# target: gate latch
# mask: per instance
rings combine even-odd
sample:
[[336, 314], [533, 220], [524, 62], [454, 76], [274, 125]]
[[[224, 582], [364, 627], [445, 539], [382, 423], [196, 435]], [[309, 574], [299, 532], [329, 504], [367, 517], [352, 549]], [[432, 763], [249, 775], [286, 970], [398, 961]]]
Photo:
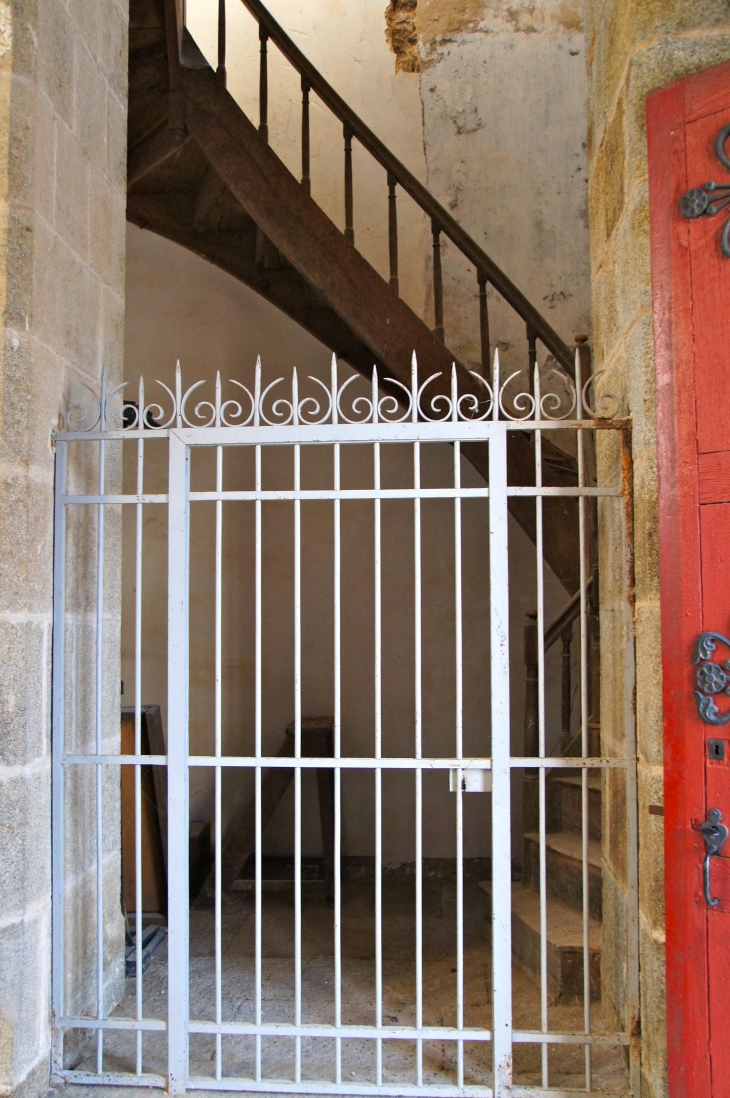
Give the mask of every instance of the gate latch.
[[719, 899], [711, 897], [710, 884], [710, 868], [711, 858], [719, 854], [728, 837], [728, 828], [722, 822], [722, 812], [716, 808], [711, 808], [708, 814], [708, 819], [702, 824], [700, 828], [706, 847], [706, 853], [703, 870], [703, 883], [705, 900], [709, 907], [714, 908], [719, 905]]

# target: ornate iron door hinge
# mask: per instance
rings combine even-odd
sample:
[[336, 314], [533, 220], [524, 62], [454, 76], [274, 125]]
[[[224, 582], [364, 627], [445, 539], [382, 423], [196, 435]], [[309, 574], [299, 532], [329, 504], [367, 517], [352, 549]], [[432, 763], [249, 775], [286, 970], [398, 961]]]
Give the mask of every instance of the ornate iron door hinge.
[[697, 638], [691, 663], [697, 667], [695, 678], [698, 689], [694, 691], [699, 716], [705, 723], [715, 726], [721, 726], [730, 722], [730, 709], [722, 714], [713, 699], [723, 693], [730, 696], [730, 658], [721, 665], [710, 660], [718, 642], [730, 648], [730, 639], [716, 632], [704, 632]]
[[[701, 187], [689, 189], [682, 196], [679, 202], [680, 213], [686, 218], [695, 219], [701, 216], [714, 216], [730, 203], [730, 182], [725, 184], [709, 181]], [[719, 131], [715, 141], [715, 153], [722, 165], [730, 171], [730, 160], [725, 151], [725, 144], [730, 136], [730, 122]], [[721, 250], [726, 257], [730, 259], [730, 217], [726, 222], [721, 234]]]

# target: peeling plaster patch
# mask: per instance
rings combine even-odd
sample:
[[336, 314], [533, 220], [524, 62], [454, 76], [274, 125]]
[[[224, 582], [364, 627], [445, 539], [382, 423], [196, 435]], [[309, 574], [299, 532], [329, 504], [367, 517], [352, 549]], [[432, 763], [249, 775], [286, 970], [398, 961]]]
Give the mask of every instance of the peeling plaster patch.
[[419, 0], [418, 15], [418, 40], [426, 51], [438, 41], [453, 38], [457, 35], [471, 31], [478, 31], [485, 34], [511, 33], [532, 34], [543, 32], [568, 33], [582, 30], [582, 10], [580, 0], [513, 0], [509, 4], [502, 0]]
[[391, 0], [385, 12], [386, 24], [386, 38], [390, 48], [396, 56], [396, 72], [420, 73], [420, 60], [418, 52], [418, 41], [416, 23], [416, 12], [418, 0]]
[[10, 51], [12, 43], [12, 13], [9, 4], [0, 1], [0, 58], [5, 57]]

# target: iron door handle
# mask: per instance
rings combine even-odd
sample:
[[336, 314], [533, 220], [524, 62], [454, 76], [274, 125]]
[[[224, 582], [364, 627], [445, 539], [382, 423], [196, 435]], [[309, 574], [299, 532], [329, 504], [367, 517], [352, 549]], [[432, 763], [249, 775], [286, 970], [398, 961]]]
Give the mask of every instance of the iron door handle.
[[719, 854], [728, 837], [728, 828], [722, 822], [722, 813], [718, 808], [709, 809], [708, 818], [700, 828], [706, 847], [703, 869], [703, 883], [704, 895], [707, 905], [712, 908], [718, 907], [720, 900], [711, 896], [710, 877], [711, 858]]

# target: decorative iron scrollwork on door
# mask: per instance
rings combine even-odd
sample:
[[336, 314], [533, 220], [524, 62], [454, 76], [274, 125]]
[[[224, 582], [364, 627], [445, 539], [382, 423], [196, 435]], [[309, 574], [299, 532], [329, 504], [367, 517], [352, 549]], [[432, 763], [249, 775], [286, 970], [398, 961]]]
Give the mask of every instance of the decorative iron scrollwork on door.
[[[709, 181], [701, 187], [688, 189], [682, 196], [679, 202], [680, 213], [686, 218], [695, 219], [701, 216], [714, 216], [730, 204], [730, 183], [720, 183]], [[725, 150], [725, 145], [730, 135], [730, 122], [721, 128], [715, 140], [715, 152], [722, 165], [730, 171], [730, 159]], [[720, 242], [723, 254], [730, 259], [730, 217], [722, 230]]]
[[730, 709], [723, 714], [715, 703], [715, 697], [721, 694], [730, 695], [730, 658], [721, 665], [710, 660], [718, 642], [730, 648], [730, 639], [716, 632], [704, 632], [697, 638], [691, 663], [697, 667], [695, 678], [698, 689], [694, 693], [700, 718], [706, 723], [717, 726], [730, 723]]

